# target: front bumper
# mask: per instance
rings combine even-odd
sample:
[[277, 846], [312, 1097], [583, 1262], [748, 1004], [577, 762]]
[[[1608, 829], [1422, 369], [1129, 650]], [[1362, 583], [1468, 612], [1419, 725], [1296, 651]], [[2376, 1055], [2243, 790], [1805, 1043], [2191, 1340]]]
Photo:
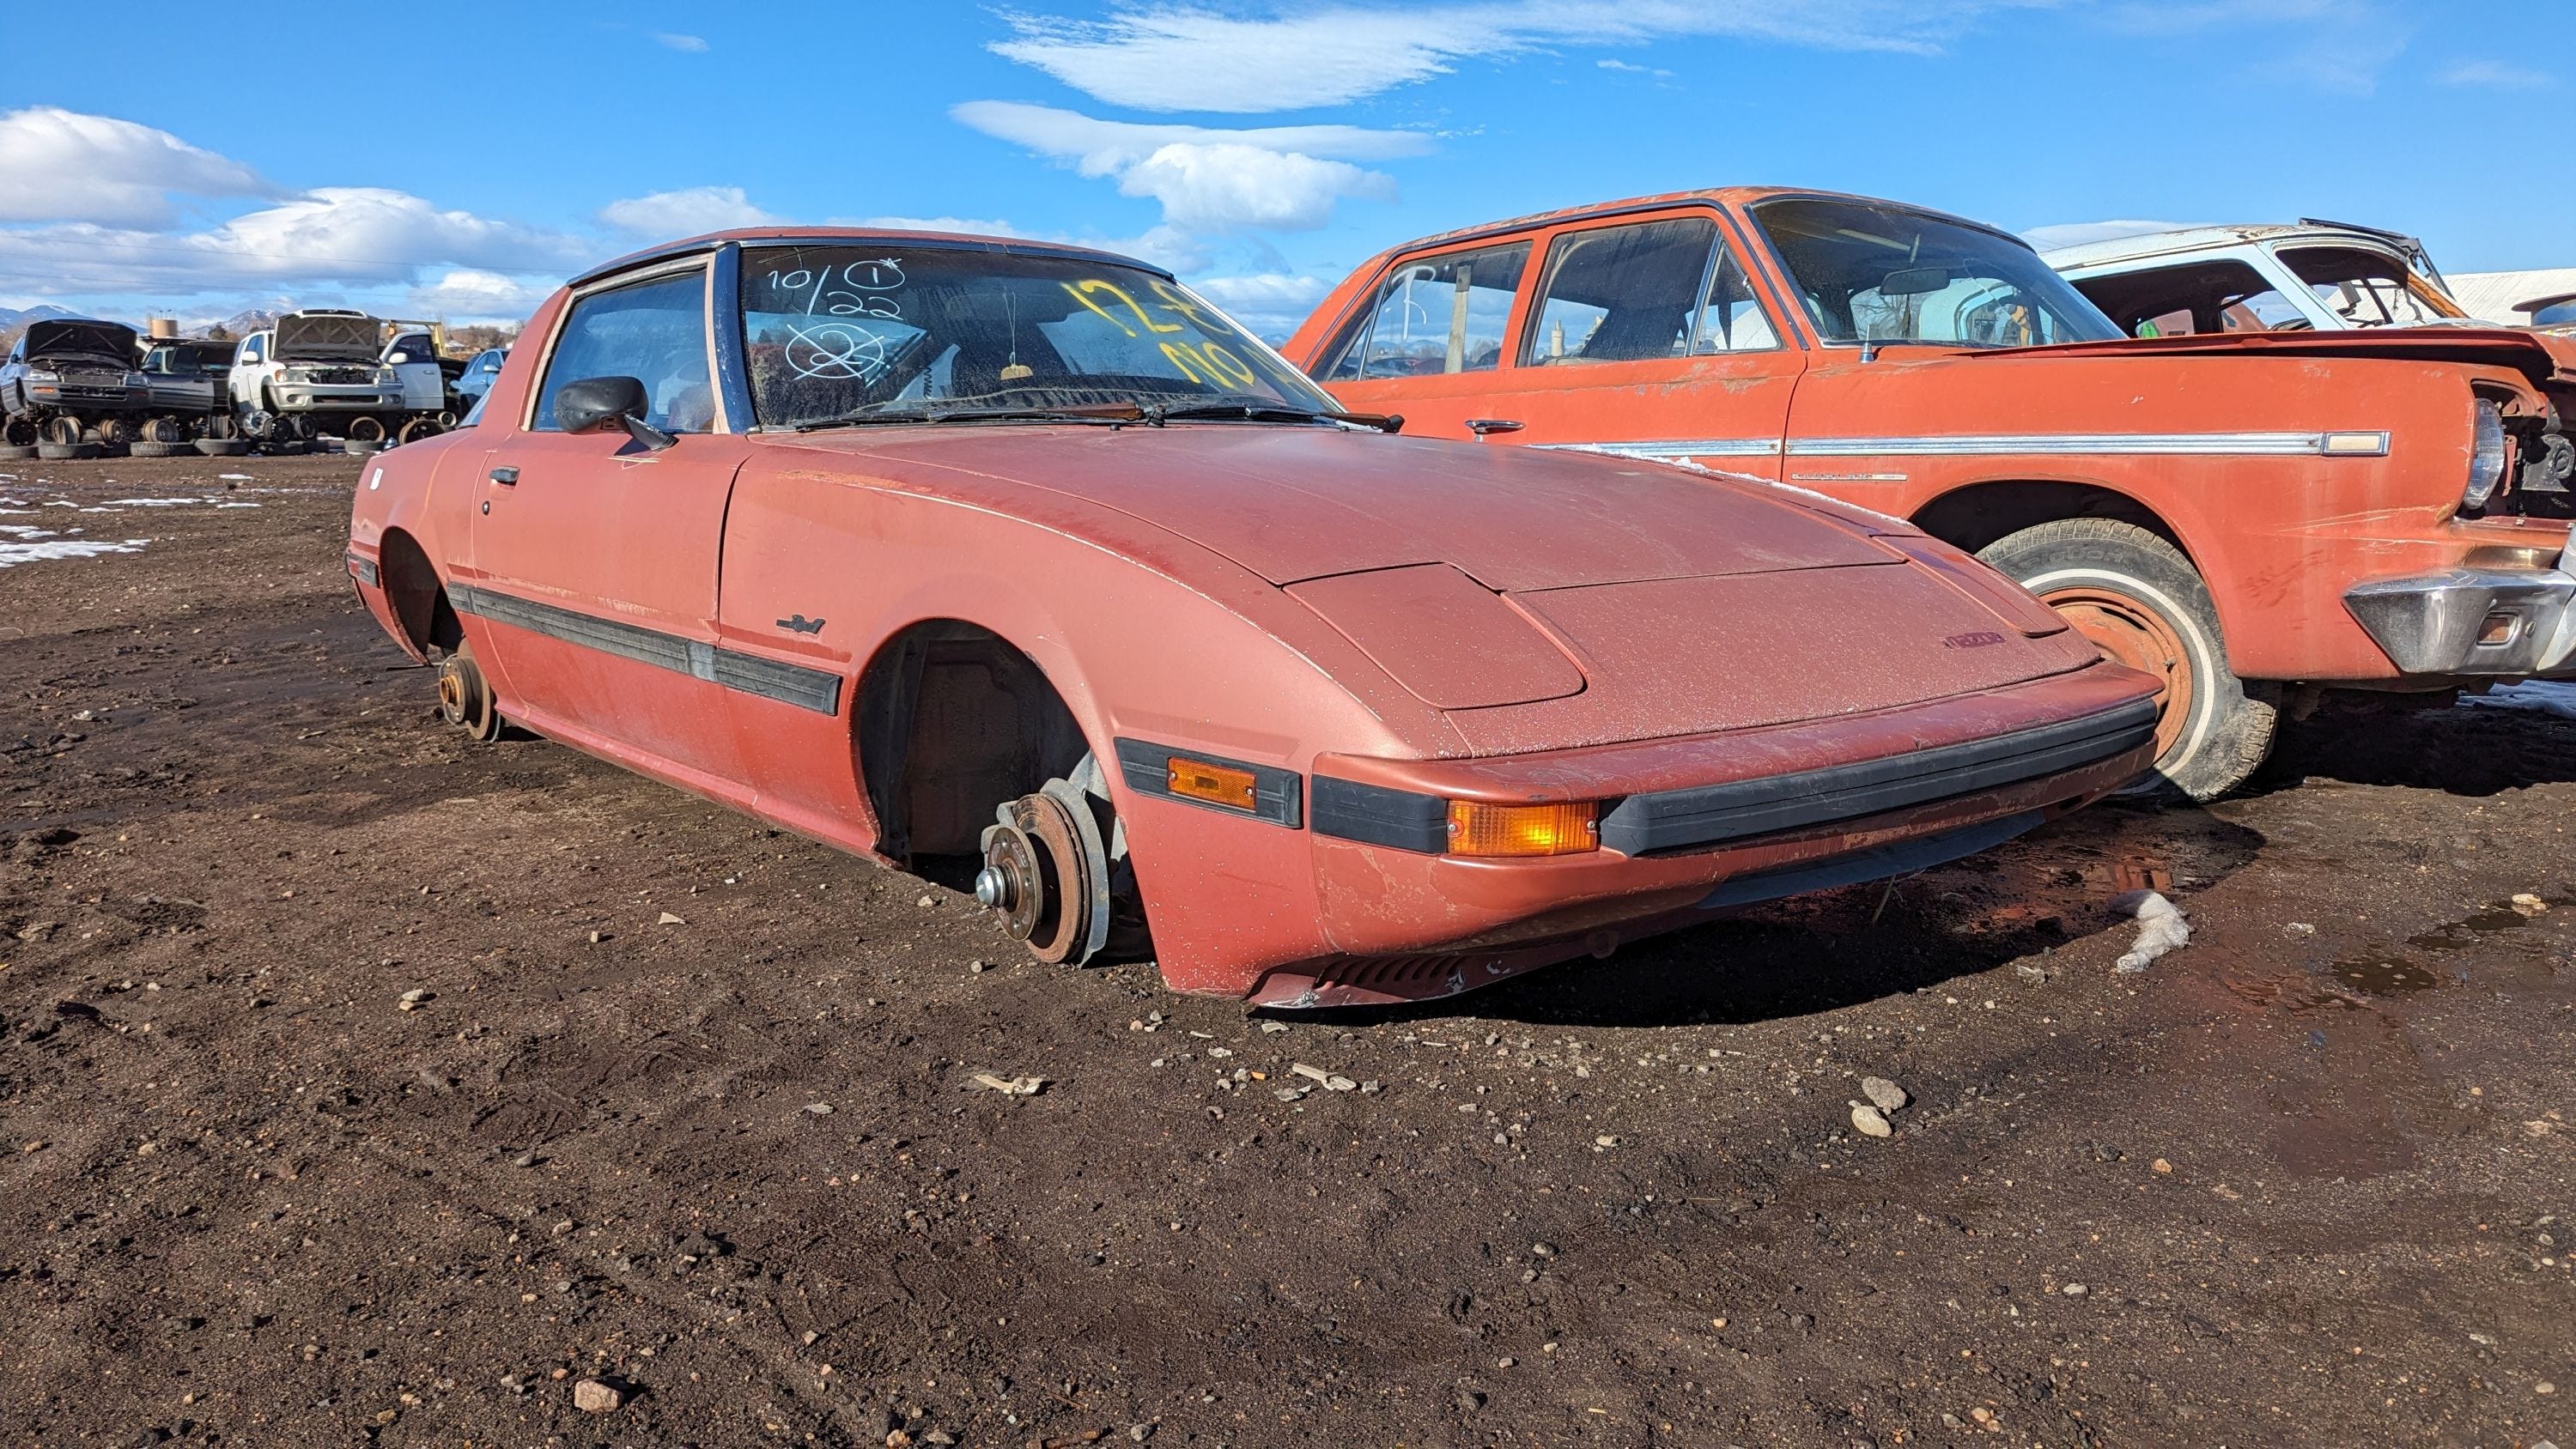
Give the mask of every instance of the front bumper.
[[[1436, 761], [1318, 757], [1310, 821], [1323, 930], [1335, 955], [1270, 968], [1246, 992], [1257, 1004], [1296, 1007], [1372, 1005], [1442, 997], [1771, 899], [1902, 874], [1978, 852], [2132, 781], [2153, 764], [2153, 713], [2143, 676], [2106, 665], [2073, 676], [1864, 717], [1758, 731], [1513, 757]], [[1404, 798], [1525, 803], [1569, 799], [1601, 802], [1602, 850], [1524, 860], [1441, 854], [1429, 839], [1430, 808], [1405, 809]]]
[[279, 411], [301, 412], [398, 410], [404, 406], [400, 389], [350, 385], [272, 383], [269, 388]]
[[2523, 676], [2553, 672], [2567, 665], [2576, 650], [2576, 576], [2561, 569], [2487, 569], [2460, 567], [2431, 574], [2373, 581], [2349, 589], [2343, 597], [2348, 611], [2403, 674], [2428, 677]]

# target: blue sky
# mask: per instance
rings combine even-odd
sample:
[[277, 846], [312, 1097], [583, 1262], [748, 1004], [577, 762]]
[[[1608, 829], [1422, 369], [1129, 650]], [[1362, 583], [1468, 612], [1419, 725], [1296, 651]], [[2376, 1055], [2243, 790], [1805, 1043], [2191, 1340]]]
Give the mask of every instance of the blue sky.
[[0, 93], [0, 304], [209, 319], [281, 298], [459, 320], [517, 317], [571, 270], [656, 240], [730, 222], [932, 220], [1107, 244], [1168, 263], [1271, 335], [1283, 333], [1346, 270], [1385, 245], [1430, 231], [1584, 201], [1728, 182], [1788, 182], [1915, 200], [2019, 229], [2102, 220], [2267, 221], [2312, 214], [2415, 230], [2455, 273], [2576, 264], [2576, 199], [2558, 155], [2576, 99], [2576, 2], [2544, 0], [1452, 0], [1403, 5], [1027, 2], [1008, 6], [777, 3], [754, 7], [441, 3], [431, 8], [266, 4], [256, 25], [191, 3], [118, 8], [119, 64], [28, 62], [98, 55], [95, 9], [15, 6]]

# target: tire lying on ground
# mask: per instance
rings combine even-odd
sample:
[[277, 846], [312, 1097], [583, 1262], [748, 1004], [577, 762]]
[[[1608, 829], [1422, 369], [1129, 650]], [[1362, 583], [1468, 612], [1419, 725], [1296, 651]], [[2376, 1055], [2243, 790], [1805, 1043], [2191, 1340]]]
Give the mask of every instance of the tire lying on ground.
[[195, 451], [206, 456], [221, 457], [234, 457], [246, 455], [249, 451], [249, 444], [244, 440], [236, 438], [203, 438], [195, 441], [193, 447]]
[[100, 444], [92, 443], [50, 443], [38, 444], [37, 453], [40, 458], [50, 461], [82, 460], [99, 458], [104, 451]]
[[2220, 625], [2207, 588], [2189, 560], [2171, 542], [2135, 524], [2103, 517], [2054, 520], [2007, 536], [1981, 550], [1978, 556], [2029, 588], [2115, 660], [2159, 678], [2156, 768], [2139, 790], [2200, 801], [2216, 798], [2246, 779], [2270, 753], [2277, 721], [2277, 686], [2244, 683], [2229, 669]]
[[384, 450], [385, 445], [380, 441], [362, 441], [353, 439], [345, 442], [341, 451], [352, 456], [366, 456], [379, 453]]
[[16, 461], [36, 458], [40, 455], [37, 445], [0, 444], [0, 461]]
[[191, 444], [183, 442], [160, 442], [146, 440], [127, 445], [130, 455], [139, 458], [163, 458], [190, 455], [196, 451]]

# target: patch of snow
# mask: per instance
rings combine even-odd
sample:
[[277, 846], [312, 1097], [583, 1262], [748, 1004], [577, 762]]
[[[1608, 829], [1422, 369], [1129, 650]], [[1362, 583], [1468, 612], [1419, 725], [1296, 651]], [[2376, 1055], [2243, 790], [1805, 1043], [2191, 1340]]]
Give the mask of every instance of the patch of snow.
[[22, 538], [40, 538], [56, 536], [54, 531], [25, 525], [0, 525], [0, 534], [6, 534]]
[[2458, 702], [2463, 706], [2516, 710], [2542, 714], [2564, 719], [2576, 719], [2576, 682], [2543, 680], [2495, 686], [2485, 694], [2463, 696]]
[[52, 541], [28, 543], [0, 543], [0, 570], [23, 563], [93, 557], [105, 554], [140, 552], [150, 539], [130, 539], [119, 542], [60, 539]]
[[223, 502], [213, 505], [219, 509], [254, 509], [263, 506], [257, 502]]
[[207, 503], [209, 499], [199, 497], [147, 498], [138, 497], [106, 500], [102, 507], [168, 507], [191, 506]]
[[219, 481], [253, 481], [253, 475], [229, 473], [219, 475]]

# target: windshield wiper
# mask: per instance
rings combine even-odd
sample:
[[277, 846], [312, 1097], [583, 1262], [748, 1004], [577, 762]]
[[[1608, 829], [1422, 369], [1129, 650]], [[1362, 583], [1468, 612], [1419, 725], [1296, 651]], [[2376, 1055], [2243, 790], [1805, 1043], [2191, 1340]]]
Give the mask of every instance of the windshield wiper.
[[922, 408], [875, 410], [797, 423], [794, 430], [801, 432], [833, 428], [878, 425], [980, 422], [1072, 422], [1114, 425], [1152, 421], [1148, 410], [1131, 403], [1078, 405], [1057, 408], [991, 409], [934, 409]]
[[1301, 423], [1322, 422], [1370, 427], [1385, 432], [1395, 432], [1401, 425], [1401, 419], [1388, 416], [1335, 411], [1327, 412], [1284, 405], [1237, 403], [1203, 403], [1149, 408], [1149, 420], [1158, 423], [1169, 421], [1224, 420]]

